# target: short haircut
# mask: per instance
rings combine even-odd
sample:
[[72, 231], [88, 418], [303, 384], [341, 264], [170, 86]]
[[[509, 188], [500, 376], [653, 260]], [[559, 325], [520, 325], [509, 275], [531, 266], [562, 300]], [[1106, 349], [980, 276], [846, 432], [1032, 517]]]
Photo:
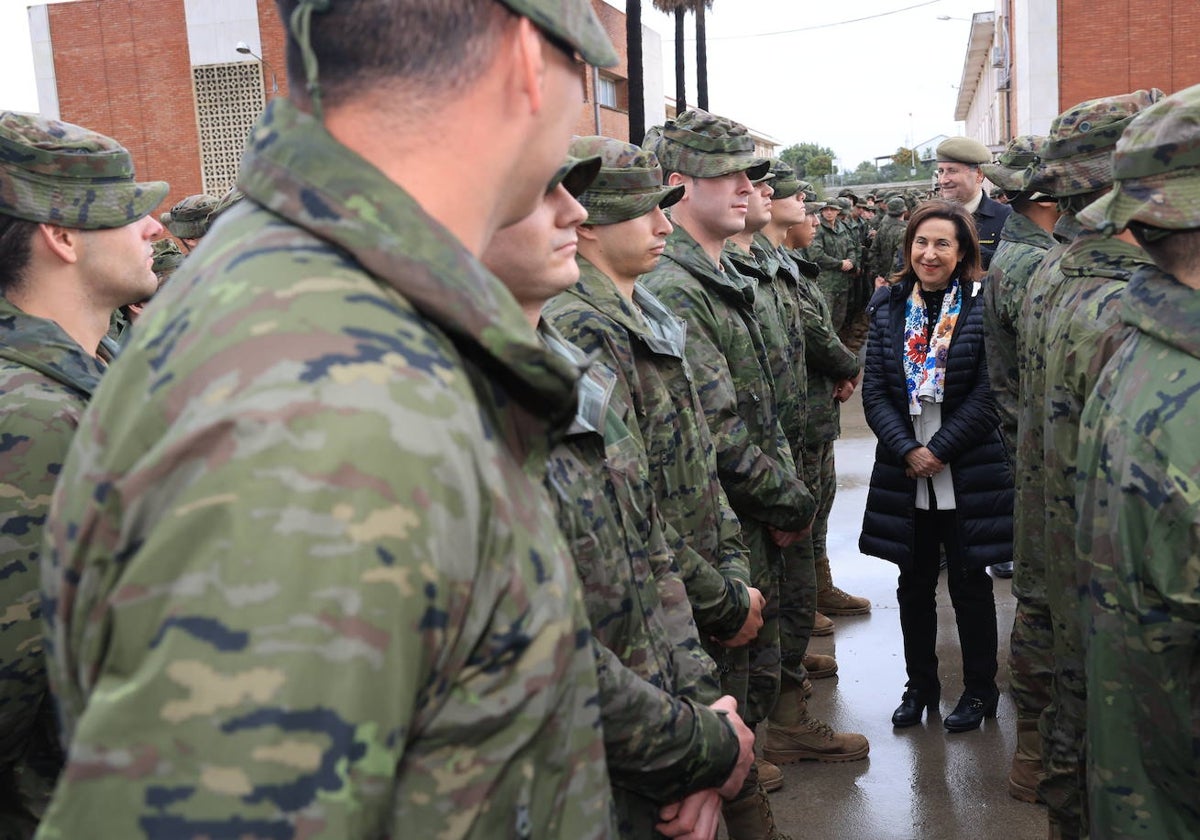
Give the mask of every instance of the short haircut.
[[6, 296], [11, 292], [20, 288], [25, 282], [25, 274], [31, 259], [33, 237], [39, 227], [38, 223], [23, 220], [7, 215], [0, 215], [0, 296]]
[[962, 253], [955, 274], [961, 285], [981, 279], [983, 274], [980, 247], [974, 219], [960, 204], [940, 199], [932, 199], [921, 204], [911, 215], [906, 228], [903, 249], [903, 267], [894, 277], [894, 283], [910, 279], [915, 282], [917, 278], [911, 264], [912, 245], [918, 229], [923, 222], [929, 219], [944, 219], [952, 222], [955, 228], [958, 247]]
[[[325, 103], [347, 102], [365, 93], [395, 82], [430, 96], [443, 96], [461, 89], [481, 75], [492, 58], [501, 26], [514, 16], [497, 0], [336, 0], [327, 12], [312, 12], [311, 44], [318, 61], [318, 78]], [[287, 72], [290, 89], [306, 99], [306, 77], [301, 50], [289, 25], [292, 13], [302, 0], [275, 0], [287, 35]]]
[[1200, 229], [1170, 230], [1148, 226], [1133, 222], [1128, 226], [1138, 243], [1160, 269], [1167, 273], [1177, 277], [1186, 274], [1194, 274], [1200, 267]]

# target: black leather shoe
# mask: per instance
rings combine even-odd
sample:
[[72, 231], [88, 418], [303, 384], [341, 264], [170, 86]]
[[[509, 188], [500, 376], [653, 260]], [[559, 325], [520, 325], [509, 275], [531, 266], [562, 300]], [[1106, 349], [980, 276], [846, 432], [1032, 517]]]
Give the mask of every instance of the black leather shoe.
[[953, 712], [944, 719], [944, 727], [951, 732], [963, 732], [977, 729], [981, 724], [984, 718], [996, 718], [999, 695], [998, 689], [994, 689], [990, 695], [982, 695], [970, 690], [965, 691], [960, 698]]
[[938, 708], [938, 699], [925, 696], [917, 688], [909, 687], [905, 691], [900, 705], [893, 714], [892, 719], [893, 727], [907, 727], [919, 724], [927, 707], [931, 714]]
[[1011, 579], [1014, 575], [1014, 565], [1012, 561], [1008, 561], [1002, 563], [994, 564], [990, 567], [994, 576], [998, 578]]

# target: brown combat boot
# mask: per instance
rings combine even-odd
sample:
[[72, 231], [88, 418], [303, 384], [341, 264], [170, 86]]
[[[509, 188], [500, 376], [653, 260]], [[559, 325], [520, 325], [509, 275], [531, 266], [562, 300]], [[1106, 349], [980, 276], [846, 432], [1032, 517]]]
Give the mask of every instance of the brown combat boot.
[[727, 803], [723, 806], [722, 812], [730, 840], [792, 840], [789, 836], [779, 832], [773, 818], [769, 798], [760, 784], [749, 794]]
[[783, 691], [770, 717], [768, 733], [763, 752], [764, 758], [777, 765], [813, 760], [824, 762], [845, 762], [863, 759], [869, 754], [869, 743], [862, 734], [834, 732], [830, 726], [808, 715], [807, 702], [800, 690], [795, 688]]
[[831, 677], [837, 673], [838, 667], [836, 659], [832, 656], [810, 653], [806, 653], [803, 659], [803, 664], [811, 679], [821, 679]]
[[766, 792], [770, 793], [782, 789], [784, 782], [783, 772], [775, 765], [761, 758], [756, 758], [755, 763], [757, 770], [759, 783]]
[[850, 595], [834, 585], [828, 555], [816, 559], [815, 564], [817, 591], [817, 610], [827, 615], [859, 615], [868, 613], [871, 608], [870, 600], [862, 597]]
[[1045, 775], [1041, 754], [1041, 740], [1036, 720], [1017, 720], [1017, 744], [1012, 761], [1008, 786], [1010, 796], [1021, 801], [1033, 803], [1042, 802], [1037, 793], [1037, 786]]
[[813, 629], [811, 635], [814, 636], [825, 636], [832, 635], [835, 627], [834, 622], [818, 611], [815, 616]]

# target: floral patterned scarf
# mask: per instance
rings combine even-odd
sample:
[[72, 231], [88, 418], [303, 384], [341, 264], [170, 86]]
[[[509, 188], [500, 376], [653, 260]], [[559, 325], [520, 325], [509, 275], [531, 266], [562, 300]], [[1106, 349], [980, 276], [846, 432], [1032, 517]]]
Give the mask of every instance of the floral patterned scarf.
[[927, 321], [927, 312], [919, 283], [915, 283], [905, 306], [904, 368], [910, 415], [920, 415], [922, 402], [943, 402], [946, 365], [949, 347], [961, 308], [960, 282], [954, 277], [947, 288], [937, 324], [930, 330]]

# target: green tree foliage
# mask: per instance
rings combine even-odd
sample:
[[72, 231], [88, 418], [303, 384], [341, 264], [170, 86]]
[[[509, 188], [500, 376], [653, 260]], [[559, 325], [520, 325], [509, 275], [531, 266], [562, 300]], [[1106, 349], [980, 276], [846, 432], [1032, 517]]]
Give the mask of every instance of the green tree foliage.
[[799, 143], [788, 147], [779, 154], [780, 158], [794, 168], [798, 176], [810, 180], [832, 173], [833, 169], [833, 160], [836, 156], [836, 152], [830, 148], [814, 143]]

